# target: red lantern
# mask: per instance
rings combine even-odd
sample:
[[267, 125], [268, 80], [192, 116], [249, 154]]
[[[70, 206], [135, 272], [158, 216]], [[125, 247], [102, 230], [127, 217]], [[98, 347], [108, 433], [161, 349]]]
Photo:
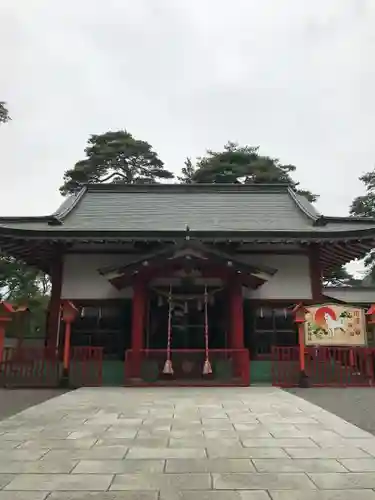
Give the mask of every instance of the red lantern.
[[369, 317], [369, 319], [368, 323], [371, 324], [375, 324], [375, 304], [372, 304], [368, 310], [366, 311], [366, 315], [370, 316]]
[[301, 304], [302, 303], [298, 304], [292, 309], [292, 313], [294, 314], [294, 322], [298, 324], [305, 323], [305, 320], [306, 308]]
[[69, 323], [73, 322], [75, 318], [76, 318], [78, 313], [78, 309], [75, 307], [73, 303], [68, 300], [64, 300], [61, 305], [62, 318], [65, 323]]

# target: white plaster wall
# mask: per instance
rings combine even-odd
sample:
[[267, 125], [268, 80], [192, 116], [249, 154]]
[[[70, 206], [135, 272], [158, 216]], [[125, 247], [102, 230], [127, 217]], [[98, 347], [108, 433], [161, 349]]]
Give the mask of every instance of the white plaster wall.
[[104, 299], [127, 298], [132, 297], [132, 288], [128, 288], [118, 291], [106, 278], [99, 274], [98, 269], [109, 266], [116, 265], [120, 265], [136, 258], [136, 256], [116, 254], [69, 254], [65, 256], [63, 271], [62, 298], [71, 299]]
[[295, 255], [253, 254], [240, 258], [251, 264], [268, 266], [277, 269], [277, 273], [266, 283], [256, 290], [252, 290], [244, 289], [244, 296], [248, 298], [263, 299], [312, 299], [309, 269], [309, 261], [308, 256], [302, 255]]
[[326, 287], [323, 291], [325, 296], [340, 300], [347, 303], [356, 304], [367, 304], [371, 304], [375, 302], [375, 287], [350, 288], [352, 287]]
[[[65, 256], [63, 275], [62, 298], [73, 299], [95, 299], [132, 298], [132, 288], [127, 288], [119, 291], [109, 283], [107, 279], [98, 273], [98, 269], [106, 266], [119, 265], [134, 259], [136, 256], [116, 254], [69, 254]], [[309, 261], [307, 256], [298, 255], [252, 254], [245, 256], [241, 255], [241, 259], [249, 263], [268, 266], [278, 270], [276, 274], [266, 283], [255, 291], [244, 288], [244, 294], [246, 298], [265, 299], [312, 299], [309, 271]]]

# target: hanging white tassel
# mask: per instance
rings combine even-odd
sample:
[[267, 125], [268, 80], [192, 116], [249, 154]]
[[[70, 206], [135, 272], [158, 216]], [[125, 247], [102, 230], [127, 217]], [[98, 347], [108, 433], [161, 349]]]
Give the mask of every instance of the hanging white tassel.
[[259, 315], [262, 320], [264, 317], [263, 310], [262, 306], [260, 309], [260, 315]]
[[188, 304], [189, 303], [185, 302], [184, 307], [184, 313], [187, 314], [188, 312]]
[[165, 362], [163, 370], [163, 374], [166, 374], [173, 375], [174, 371], [173, 370], [172, 361], [169, 359], [168, 358]]
[[200, 311], [202, 310], [202, 304], [201, 300], [198, 300], [197, 303], [197, 310]]
[[212, 368], [209, 359], [206, 359], [204, 363], [203, 371], [203, 375], [213, 374], [212, 373]]

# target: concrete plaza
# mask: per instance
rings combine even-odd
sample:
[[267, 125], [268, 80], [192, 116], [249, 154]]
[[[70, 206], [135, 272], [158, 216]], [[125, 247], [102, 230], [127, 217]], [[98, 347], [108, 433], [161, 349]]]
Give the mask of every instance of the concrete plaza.
[[111, 388], [80, 389], [47, 401], [0, 422], [0, 500], [188, 500], [350, 500], [375, 500], [375, 437], [334, 415], [302, 399], [276, 388], [173, 388], [133, 389]]

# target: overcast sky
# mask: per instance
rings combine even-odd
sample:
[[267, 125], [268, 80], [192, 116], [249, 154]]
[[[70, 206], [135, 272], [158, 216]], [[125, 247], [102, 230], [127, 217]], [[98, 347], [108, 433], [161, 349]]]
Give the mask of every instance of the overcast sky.
[[0, 100], [6, 100], [14, 121], [0, 128], [1, 166], [0, 215], [36, 215], [50, 213], [60, 204], [59, 188], [64, 171], [81, 158], [89, 134], [126, 128], [137, 137], [149, 141], [158, 152], [168, 169], [178, 172], [186, 156], [200, 156], [208, 148], [219, 148], [228, 140], [261, 146], [261, 152], [297, 166], [297, 177], [303, 187], [319, 194], [318, 209], [328, 215], [346, 215], [351, 199], [363, 191], [358, 176], [375, 165], [374, 119], [375, 115], [375, 2], [371, 0], [32, 0], [0, 0]]

